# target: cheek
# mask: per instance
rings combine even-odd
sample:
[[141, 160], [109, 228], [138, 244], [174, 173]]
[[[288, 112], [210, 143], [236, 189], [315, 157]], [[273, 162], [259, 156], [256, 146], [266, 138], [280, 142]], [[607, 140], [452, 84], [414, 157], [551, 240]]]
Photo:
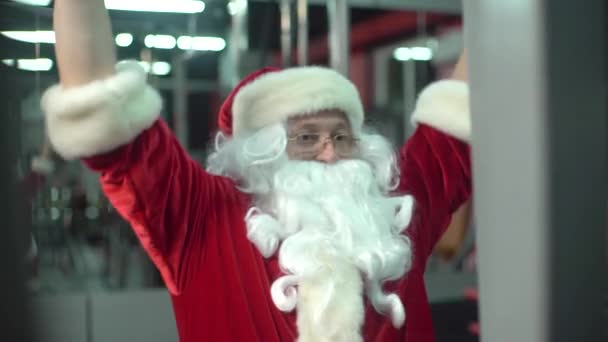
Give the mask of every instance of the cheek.
[[297, 159], [296, 154], [292, 145], [291, 147], [291, 144], [287, 144], [286, 148], [286, 152], [289, 159], [294, 160], [292, 159]]

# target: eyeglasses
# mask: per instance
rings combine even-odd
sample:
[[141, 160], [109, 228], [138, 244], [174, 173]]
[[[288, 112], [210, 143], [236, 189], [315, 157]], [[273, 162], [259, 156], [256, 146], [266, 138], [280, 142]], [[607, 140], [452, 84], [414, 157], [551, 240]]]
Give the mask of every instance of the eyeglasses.
[[352, 156], [355, 152], [358, 139], [349, 134], [336, 134], [332, 136], [326, 136], [316, 133], [301, 133], [287, 139], [291, 145], [295, 154], [303, 158], [313, 158], [322, 152], [328, 142], [331, 142], [337, 155], [343, 158]]

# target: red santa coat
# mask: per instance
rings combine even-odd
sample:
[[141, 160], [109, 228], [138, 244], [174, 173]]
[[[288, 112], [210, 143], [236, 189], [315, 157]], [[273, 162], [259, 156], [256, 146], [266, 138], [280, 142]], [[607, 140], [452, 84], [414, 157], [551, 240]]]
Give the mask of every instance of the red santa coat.
[[[157, 121], [134, 141], [110, 153], [86, 159], [87, 166], [100, 173], [103, 190], [120, 214], [129, 221], [144, 247], [160, 271], [171, 294], [180, 341], [185, 342], [214, 341], [256, 341], [265, 342], [294, 341], [297, 334], [294, 314], [284, 314], [275, 307], [270, 296], [270, 285], [281, 274], [277, 258], [264, 259], [247, 237], [244, 217], [251, 204], [249, 196], [238, 191], [231, 179], [209, 174], [188, 156], [162, 121]], [[422, 124], [400, 152], [401, 182], [398, 192], [412, 194], [416, 201], [414, 218], [407, 233], [411, 239], [413, 248], [413, 266], [405, 278], [390, 284], [386, 287], [399, 294], [404, 304], [407, 316], [404, 328], [396, 330], [385, 316], [380, 315], [368, 304], [363, 333], [366, 341], [433, 341], [433, 332], [429, 306], [423, 279], [425, 265], [434, 245], [450, 222], [452, 212], [470, 197], [471, 189], [469, 150], [467, 144]]]
[[[100, 173], [102, 188], [120, 214], [129, 221], [144, 248], [160, 271], [171, 295], [179, 335], [182, 342], [229, 341], [292, 342], [296, 337], [295, 313], [285, 314], [276, 308], [270, 297], [271, 283], [282, 274], [276, 258], [265, 259], [247, 238], [244, 217], [251, 204], [251, 197], [237, 190], [232, 180], [209, 174], [184, 151], [163, 121], [158, 119], [161, 98], [145, 84], [145, 73], [133, 64], [124, 66], [114, 77], [78, 88], [64, 89], [59, 85], [49, 89], [42, 100], [50, 140], [58, 153], [67, 158], [82, 158], [90, 168]], [[419, 124], [414, 134], [399, 152], [401, 182], [397, 192], [412, 194], [416, 201], [413, 219], [406, 233], [411, 239], [413, 251], [412, 268], [405, 277], [386, 286], [388, 290], [399, 295], [405, 307], [407, 317], [404, 328], [395, 329], [388, 318], [379, 314], [367, 303], [363, 335], [366, 341], [433, 341], [432, 321], [423, 278], [426, 262], [435, 244], [448, 225], [453, 212], [470, 197], [471, 190], [470, 153], [465, 140], [469, 138], [468, 87], [456, 81], [443, 81], [428, 87], [419, 97], [413, 120]]]

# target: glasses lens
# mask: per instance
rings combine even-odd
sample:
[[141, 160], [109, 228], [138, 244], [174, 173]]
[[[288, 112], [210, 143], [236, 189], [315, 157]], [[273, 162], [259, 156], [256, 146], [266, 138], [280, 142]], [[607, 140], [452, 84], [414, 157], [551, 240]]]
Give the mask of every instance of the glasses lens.
[[302, 157], [307, 158], [311, 157], [315, 155], [318, 149], [320, 138], [320, 134], [310, 133], [303, 133], [295, 136], [292, 141], [294, 146], [295, 151]]
[[349, 156], [353, 154], [355, 149], [355, 141], [352, 136], [348, 135], [338, 135], [332, 138], [333, 142], [336, 153], [342, 156]]
[[345, 134], [336, 135], [329, 139], [321, 141], [322, 139], [320, 134], [312, 133], [303, 133], [297, 135], [291, 140], [297, 153], [299, 153], [301, 157], [313, 157], [322, 151], [326, 144], [322, 142], [332, 143], [335, 153], [342, 157], [350, 157], [356, 152], [356, 140], [351, 135]]
[[317, 134], [312, 134], [304, 133], [306, 134], [301, 134], [297, 135], [295, 141], [298, 146], [305, 147], [314, 147], [319, 141], [319, 135]]

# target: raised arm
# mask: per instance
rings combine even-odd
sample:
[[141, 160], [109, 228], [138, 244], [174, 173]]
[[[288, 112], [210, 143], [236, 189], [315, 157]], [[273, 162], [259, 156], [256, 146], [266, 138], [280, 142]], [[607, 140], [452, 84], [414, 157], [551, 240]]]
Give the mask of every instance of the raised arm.
[[[458, 251], [462, 244], [466, 235], [466, 231], [470, 225], [471, 221], [471, 201], [469, 200], [458, 208], [452, 215], [450, 223], [445, 232], [435, 246], [435, 251], [443, 258], [449, 260]], [[451, 76], [451, 79], [468, 82], [467, 55], [466, 49], [460, 57]]]
[[470, 120], [468, 96], [466, 51], [459, 60], [450, 79], [436, 82], [428, 86], [420, 94], [412, 120], [417, 126], [416, 131], [400, 151], [401, 180], [400, 191], [412, 194], [416, 200], [416, 211], [414, 220], [418, 220], [417, 230], [410, 232], [412, 239], [417, 242], [417, 255], [422, 268], [433, 248], [448, 226], [454, 213], [471, 197], [471, 167], [469, 142], [470, 136]]
[[467, 50], [465, 49], [462, 53], [454, 69], [450, 78], [453, 80], [457, 80], [465, 82], [468, 82], [468, 65]]
[[60, 83], [46, 91], [42, 100], [49, 138], [56, 151], [66, 159], [82, 159], [88, 167], [99, 173], [102, 188], [117, 211], [130, 223], [143, 246], [161, 273], [170, 292], [179, 294], [187, 284], [203, 253], [206, 228], [213, 226], [211, 204], [216, 208], [237, 193], [229, 180], [207, 174], [185, 151], [159, 116], [161, 105], [160, 95], [147, 84], [145, 71], [135, 62], [120, 63], [115, 67], [115, 55], [109, 17], [102, 0], [56, 0], [54, 16], [57, 42], [56, 52], [59, 63]]
[[65, 87], [72, 87], [86, 84], [93, 81], [113, 76], [116, 62], [116, 55], [110, 21], [103, 0], [55, 0], [54, 5], [54, 28], [56, 35], [56, 54], [61, 84]]

